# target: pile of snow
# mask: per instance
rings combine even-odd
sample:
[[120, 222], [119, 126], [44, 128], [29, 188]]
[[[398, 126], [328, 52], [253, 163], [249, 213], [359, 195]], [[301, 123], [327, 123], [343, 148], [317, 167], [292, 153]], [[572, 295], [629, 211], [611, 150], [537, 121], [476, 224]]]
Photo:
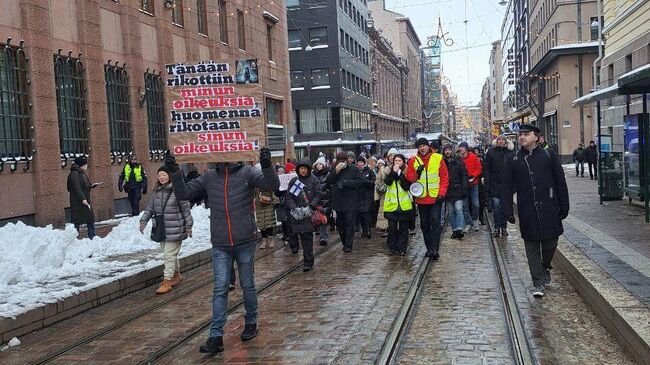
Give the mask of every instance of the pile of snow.
[[0, 347], [0, 351], [4, 351], [10, 348], [16, 347], [20, 345], [21, 343], [21, 342], [17, 337], [13, 337], [7, 344]]
[[[92, 241], [86, 238], [78, 240], [76, 231], [70, 223], [63, 230], [55, 229], [51, 226], [44, 227], [32, 227], [19, 222], [15, 224], [10, 223], [0, 228], [0, 310], [0, 317], [13, 317], [34, 308], [63, 299], [78, 293], [137, 273], [162, 264], [162, 254], [159, 244], [150, 240], [151, 220], [145, 229], [145, 234], [139, 233], [139, 217], [120, 218], [119, 222], [105, 238], [96, 237]], [[181, 258], [210, 248], [209, 217], [209, 210], [198, 206], [192, 209], [192, 215], [194, 220], [193, 237], [184, 241], [180, 253]]]

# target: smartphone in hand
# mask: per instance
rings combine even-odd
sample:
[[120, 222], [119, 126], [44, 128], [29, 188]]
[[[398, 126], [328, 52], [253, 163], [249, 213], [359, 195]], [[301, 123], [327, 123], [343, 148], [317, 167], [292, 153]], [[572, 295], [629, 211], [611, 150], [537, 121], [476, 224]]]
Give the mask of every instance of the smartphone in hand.
[[97, 183], [92, 183], [91, 185], [91, 189], [96, 187], [104, 183], [102, 182], [95, 182]]

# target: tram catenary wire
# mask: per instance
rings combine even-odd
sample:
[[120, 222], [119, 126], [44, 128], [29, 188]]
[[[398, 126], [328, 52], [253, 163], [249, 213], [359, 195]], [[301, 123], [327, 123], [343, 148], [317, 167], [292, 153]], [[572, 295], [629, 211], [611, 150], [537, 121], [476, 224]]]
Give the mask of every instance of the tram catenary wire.
[[[118, 329], [172, 302], [184, 297], [213, 283], [213, 276], [210, 274], [210, 278], [186, 289], [177, 290], [172, 296], [160, 302], [147, 307], [109, 326], [103, 328], [95, 332], [72, 344], [47, 355], [33, 364], [38, 365], [45, 364], [75, 349], [85, 345]], [[261, 260], [286, 247], [286, 244], [282, 244], [275, 249], [270, 250], [256, 258], [255, 261]]]

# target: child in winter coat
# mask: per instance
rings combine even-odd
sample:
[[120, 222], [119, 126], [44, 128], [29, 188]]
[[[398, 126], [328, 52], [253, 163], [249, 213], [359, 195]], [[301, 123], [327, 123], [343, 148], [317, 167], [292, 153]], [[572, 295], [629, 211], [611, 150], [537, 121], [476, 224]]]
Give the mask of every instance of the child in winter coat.
[[163, 165], [158, 169], [156, 186], [155, 186], [147, 206], [140, 220], [140, 231], [144, 234], [144, 229], [148, 221], [153, 218], [154, 220], [154, 232], [157, 222], [164, 222], [164, 239], [159, 243], [163, 251], [164, 265], [164, 279], [160, 286], [156, 291], [157, 294], [164, 294], [170, 292], [174, 286], [178, 285], [182, 280], [178, 258], [178, 254], [180, 250], [182, 241], [187, 238], [192, 236], [192, 231], [193, 221], [190, 209], [190, 203], [187, 201], [181, 201], [177, 200], [173, 192], [171, 182], [169, 169]]

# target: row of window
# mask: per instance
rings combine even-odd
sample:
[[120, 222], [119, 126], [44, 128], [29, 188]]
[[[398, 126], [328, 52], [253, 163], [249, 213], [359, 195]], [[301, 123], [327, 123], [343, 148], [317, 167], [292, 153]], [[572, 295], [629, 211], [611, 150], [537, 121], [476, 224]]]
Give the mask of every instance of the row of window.
[[343, 88], [369, 98], [370, 96], [370, 84], [362, 79], [351, 73], [346, 70], [341, 71], [342, 80], [342, 84]]
[[[309, 37], [307, 41], [310, 47], [324, 47], [328, 46], [328, 38], [327, 27], [317, 27], [313, 28], [308, 28], [308, 35]], [[303, 46], [302, 41], [304, 37], [300, 30], [294, 29], [288, 31], [288, 45], [289, 49], [301, 49]]]
[[[366, 35], [368, 32], [366, 19], [358, 9], [354, 6], [350, 0], [339, 0], [338, 4], [339, 8], [356, 24]], [[362, 0], [364, 4], [367, 5], [366, 0]]]
[[345, 132], [372, 132], [372, 128], [370, 114], [359, 111], [346, 108], [317, 108], [315, 109], [301, 109], [292, 111], [292, 119], [293, 129], [297, 134], [316, 133], [324, 133], [336, 131], [339, 127], [335, 120], [340, 120], [340, 131]]
[[318, 88], [322, 88], [329, 87], [330, 83], [329, 78], [329, 69], [325, 68], [320, 68], [316, 69], [311, 69], [311, 75], [305, 76], [303, 71], [299, 70], [291, 71], [290, 75], [291, 83], [291, 90], [303, 90], [305, 87], [305, 81], [306, 77], [310, 79], [311, 89]]
[[[193, 8], [197, 11], [198, 32], [204, 36], [208, 36], [208, 21], [207, 0], [193, 0], [194, 6], [187, 4], [188, 11]], [[219, 22], [220, 41], [226, 44], [229, 44], [228, 33], [228, 17], [226, 0], [218, 0], [217, 4], [218, 10], [217, 14]], [[171, 0], [172, 21], [176, 26], [184, 27], [184, 17], [185, 3], [189, 3], [191, 0]], [[246, 48], [245, 26], [244, 17], [244, 11], [237, 9], [236, 14], [237, 19], [238, 41], [238, 47], [244, 51]], [[152, 0], [140, 0], [139, 6], [140, 10], [153, 16], [155, 12], [156, 1]], [[269, 53], [271, 56], [272, 53], [269, 46]]]
[[327, 5], [327, 0], [287, 0], [286, 2], [286, 6], [288, 10], [295, 10], [301, 7], [301, 5], [306, 7], [309, 8], [319, 8], [326, 7]]
[[346, 33], [343, 29], [339, 29], [340, 33], [340, 48], [346, 51], [353, 56], [359, 60], [365, 65], [368, 66], [369, 64], [369, 52], [351, 36]]

